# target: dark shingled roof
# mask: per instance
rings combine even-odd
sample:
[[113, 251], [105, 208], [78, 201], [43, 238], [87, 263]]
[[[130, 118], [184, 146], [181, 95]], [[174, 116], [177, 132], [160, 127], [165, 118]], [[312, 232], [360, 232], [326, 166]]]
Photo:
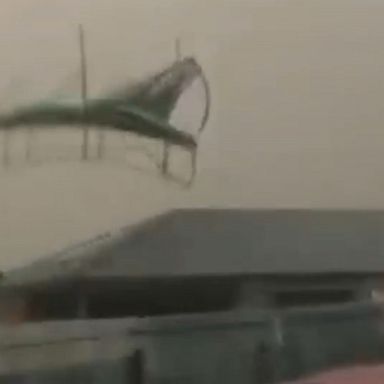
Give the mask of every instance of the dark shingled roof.
[[384, 211], [344, 210], [254, 210], [228, 209], [186, 209], [172, 211], [144, 222], [134, 227], [124, 228], [114, 233], [104, 235], [10, 273], [5, 277], [5, 284], [23, 284], [71, 277], [80, 278], [96, 278], [123, 277], [132, 278], [173, 277], [217, 275], [227, 275], [326, 273], [384, 273]]

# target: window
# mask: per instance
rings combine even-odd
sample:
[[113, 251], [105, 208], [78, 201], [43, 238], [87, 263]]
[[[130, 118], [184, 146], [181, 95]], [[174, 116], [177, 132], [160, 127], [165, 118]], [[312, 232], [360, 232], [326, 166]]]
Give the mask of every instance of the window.
[[275, 304], [279, 307], [302, 306], [309, 306], [342, 303], [350, 302], [354, 300], [354, 293], [352, 290], [344, 289], [316, 289], [312, 290], [294, 290], [277, 292], [275, 295]]
[[232, 307], [236, 296], [235, 286], [230, 284], [223, 284], [212, 282], [178, 282], [180, 283], [160, 284], [151, 284], [144, 286], [133, 288], [129, 288], [113, 291], [100, 291], [88, 297], [88, 316], [94, 318], [107, 318], [127, 316], [147, 316], [186, 313], [202, 313], [228, 310]]

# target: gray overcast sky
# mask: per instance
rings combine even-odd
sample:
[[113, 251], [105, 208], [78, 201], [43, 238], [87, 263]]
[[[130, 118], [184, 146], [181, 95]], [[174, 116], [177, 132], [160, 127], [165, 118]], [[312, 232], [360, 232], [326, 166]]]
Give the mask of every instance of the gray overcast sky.
[[199, 161], [199, 176], [192, 190], [183, 190], [152, 175], [140, 173], [118, 165], [108, 164], [49, 163], [38, 167], [26, 167], [0, 173], [0, 268], [8, 268], [106, 230], [130, 223], [157, 212], [179, 206], [308, 207], [384, 207], [384, 2], [377, 0], [59, 0], [2, 0], [0, 7], [0, 91], [2, 108], [49, 94], [77, 65], [76, 26], [80, 21], [86, 26], [90, 61], [91, 94], [96, 94], [107, 87], [129, 78], [136, 78], [168, 63], [173, 54], [173, 39], [181, 35], [184, 52], [195, 54], [204, 67], [211, 82], [214, 100], [212, 117], [209, 128], [203, 138]]

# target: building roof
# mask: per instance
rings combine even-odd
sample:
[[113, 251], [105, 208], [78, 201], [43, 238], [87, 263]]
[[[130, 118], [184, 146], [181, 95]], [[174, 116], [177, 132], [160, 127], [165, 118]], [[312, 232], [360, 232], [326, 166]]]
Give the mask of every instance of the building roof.
[[115, 277], [140, 278], [203, 276], [220, 275], [224, 276], [237, 275], [310, 274], [347, 273], [384, 273], [384, 211], [344, 210], [266, 210], [216, 209], [185, 209], [168, 212], [133, 227], [124, 228], [114, 233], [109, 233], [40, 260], [32, 264], [9, 273], [5, 277], [4, 284], [22, 284], [73, 277], [80, 278], [104, 278]]

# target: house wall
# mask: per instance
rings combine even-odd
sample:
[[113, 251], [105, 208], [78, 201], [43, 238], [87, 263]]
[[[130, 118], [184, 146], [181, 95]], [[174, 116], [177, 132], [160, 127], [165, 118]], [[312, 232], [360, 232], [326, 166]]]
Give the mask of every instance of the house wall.
[[17, 293], [9, 293], [0, 295], [0, 323], [3, 324], [17, 325], [26, 321], [30, 318], [29, 310], [30, 309], [27, 297]]
[[361, 297], [364, 299], [368, 299], [367, 298], [371, 300], [380, 302], [384, 302], [384, 277], [382, 276], [378, 276], [378, 277], [367, 279], [366, 280], [361, 289], [359, 292]]
[[[1, 322], [19, 323], [24, 321], [83, 318], [108, 318], [132, 316], [147, 316], [182, 313], [204, 313], [235, 309], [257, 308], [261, 309], [309, 305], [313, 306], [351, 301], [377, 300], [384, 291], [383, 279], [376, 277], [367, 277], [361, 276], [351, 277], [333, 276], [311, 277], [299, 276], [295, 277], [275, 276], [276, 277], [230, 278], [209, 278], [197, 280], [162, 281], [141, 283], [120, 282], [117, 286], [99, 282], [90, 287], [78, 285], [55, 291], [51, 286], [36, 294], [9, 294], [0, 299]], [[281, 296], [288, 294], [290, 300], [281, 302]], [[350, 293], [350, 297], [337, 296], [341, 293]]]

